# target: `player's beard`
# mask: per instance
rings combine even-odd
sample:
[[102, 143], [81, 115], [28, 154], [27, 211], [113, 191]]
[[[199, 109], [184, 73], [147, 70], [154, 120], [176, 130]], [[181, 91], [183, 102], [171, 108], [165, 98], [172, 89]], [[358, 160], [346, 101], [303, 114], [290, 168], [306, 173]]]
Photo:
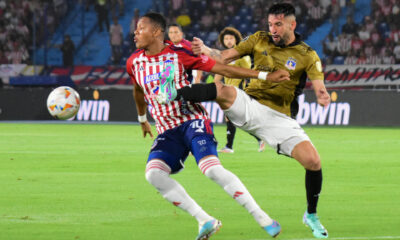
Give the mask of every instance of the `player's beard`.
[[287, 44], [286, 44], [288, 41], [290, 37], [291, 36], [287, 33], [285, 33], [279, 38], [281, 39], [277, 42], [274, 41], [274, 43], [276, 46], [283, 47], [287, 46]]

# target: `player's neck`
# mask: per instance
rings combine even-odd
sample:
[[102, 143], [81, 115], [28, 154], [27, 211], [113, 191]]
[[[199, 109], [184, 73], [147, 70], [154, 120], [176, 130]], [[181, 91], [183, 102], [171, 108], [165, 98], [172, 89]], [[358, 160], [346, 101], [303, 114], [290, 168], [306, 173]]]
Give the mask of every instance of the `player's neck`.
[[285, 44], [287, 46], [293, 43], [296, 39], [296, 37], [294, 33], [292, 34], [291, 34], [288, 40]]
[[145, 54], [148, 55], [156, 55], [160, 53], [165, 47], [164, 42], [162, 41], [157, 41], [147, 47], [145, 50]]

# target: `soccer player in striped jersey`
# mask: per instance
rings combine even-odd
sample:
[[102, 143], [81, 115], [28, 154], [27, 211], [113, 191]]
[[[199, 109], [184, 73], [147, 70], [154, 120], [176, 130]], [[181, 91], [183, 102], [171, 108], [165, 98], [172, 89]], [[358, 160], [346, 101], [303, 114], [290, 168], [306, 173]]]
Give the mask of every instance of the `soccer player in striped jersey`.
[[[186, 69], [198, 69], [232, 77], [251, 77], [255, 78], [259, 75], [259, 71], [228, 66], [218, 63], [206, 56], [195, 56], [190, 50], [166, 43], [163, 38], [166, 25], [164, 17], [157, 13], [148, 13], [139, 20], [134, 39], [137, 49], [127, 61], [126, 67], [134, 85], [134, 97], [144, 138], [148, 133], [152, 138], [151, 127], [146, 118], [146, 111], [147, 105], [151, 105], [150, 112], [156, 123], [156, 129], [159, 134], [155, 140], [150, 152], [146, 167], [146, 178], [160, 193], [165, 199], [195, 217], [199, 224], [199, 232], [196, 239], [207, 239], [220, 228], [221, 222], [208, 214], [190, 197], [182, 186], [169, 176], [181, 170], [189, 152], [192, 152], [202, 173], [219, 185], [241, 205], [245, 207], [263, 229], [270, 235], [274, 237], [280, 233], [280, 225], [266, 214], [255, 201], [238, 177], [223, 167], [218, 158], [212, 124], [205, 110], [201, 104], [180, 100], [172, 101], [167, 104], [159, 104], [156, 100], [160, 87], [172, 79], [177, 88], [181, 88], [190, 84], [187, 78]], [[288, 80], [289, 76], [286, 71], [278, 71], [270, 74], [270, 78], [265, 80], [278, 82]], [[163, 94], [171, 94], [171, 90], [167, 88]]]

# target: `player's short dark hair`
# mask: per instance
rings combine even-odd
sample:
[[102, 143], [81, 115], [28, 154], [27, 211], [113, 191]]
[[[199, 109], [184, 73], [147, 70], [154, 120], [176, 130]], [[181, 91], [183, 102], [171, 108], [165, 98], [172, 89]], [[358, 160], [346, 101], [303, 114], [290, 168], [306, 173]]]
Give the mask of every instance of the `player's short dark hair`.
[[166, 20], [163, 15], [155, 12], [148, 12], [143, 16], [141, 17], [145, 17], [149, 18], [152, 23], [158, 27], [164, 32], [165, 32], [166, 28]]
[[273, 14], [271, 15], [276, 15], [283, 14], [285, 17], [290, 16], [295, 16], [295, 8], [289, 3], [278, 3], [273, 5], [269, 8], [268, 15]]
[[176, 23], [171, 23], [173, 24], [168, 25], [168, 31], [170, 27], [175, 27], [179, 28], [180, 31], [183, 32], [182, 27], [182, 26]]
[[224, 44], [224, 36], [227, 35], [232, 35], [234, 36], [236, 40], [236, 44], [237, 44], [242, 40], [242, 36], [241, 34], [236, 28], [232, 27], [227, 27], [223, 29], [219, 35], [218, 40], [219, 38], [219, 42], [223, 45], [222, 46], [226, 48], [228, 47]]

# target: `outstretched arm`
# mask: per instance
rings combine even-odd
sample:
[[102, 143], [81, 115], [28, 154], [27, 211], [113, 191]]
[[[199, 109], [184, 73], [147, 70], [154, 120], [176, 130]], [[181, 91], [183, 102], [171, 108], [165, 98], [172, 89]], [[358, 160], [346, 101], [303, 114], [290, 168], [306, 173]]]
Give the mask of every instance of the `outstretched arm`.
[[312, 83], [319, 105], [327, 107], [330, 103], [330, 96], [325, 87], [324, 82], [323, 80], [311, 80]]
[[269, 73], [265, 72], [261, 72], [250, 69], [243, 68], [232, 66], [227, 65], [216, 62], [214, 66], [211, 70], [211, 72], [215, 73], [231, 78], [256, 78], [273, 82], [278, 82], [290, 80], [290, 76], [288, 72], [284, 70], [280, 70], [280, 69], [274, 72]]
[[144, 100], [144, 94], [143, 90], [139, 85], [135, 85], [134, 87], [133, 94], [137, 110], [139, 117], [139, 121], [142, 129], [143, 137], [147, 137], [146, 136], [148, 133], [152, 139], [153, 135], [151, 131], [151, 127], [146, 117], [146, 109], [147, 105], [145, 101]]
[[213, 49], [206, 46], [201, 39], [194, 37], [192, 43], [192, 52], [198, 55], [203, 54], [208, 56], [212, 58], [216, 61], [220, 63], [227, 64], [234, 60], [238, 59], [242, 56], [240, 56], [238, 51], [233, 48], [221, 51], [217, 49]]

